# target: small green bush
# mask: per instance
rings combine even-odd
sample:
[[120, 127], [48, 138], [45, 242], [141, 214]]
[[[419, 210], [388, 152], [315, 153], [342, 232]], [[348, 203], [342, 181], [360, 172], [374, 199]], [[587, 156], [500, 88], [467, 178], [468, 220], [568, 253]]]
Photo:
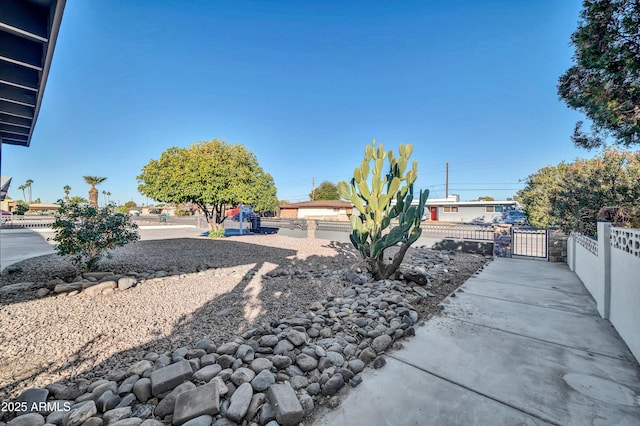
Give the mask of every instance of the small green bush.
[[210, 230], [209, 233], [208, 237], [211, 238], [223, 238], [225, 234], [225, 232], [224, 228], [220, 228], [220, 229], [215, 230]]
[[192, 213], [188, 210], [181, 209], [177, 209], [174, 211], [174, 215], [177, 216], [190, 216], [191, 214]]
[[15, 265], [11, 265], [6, 268], [5, 271], [8, 274], [20, 273], [24, 271], [23, 270], [22, 267]]
[[78, 272], [95, 269], [103, 255], [112, 256], [107, 251], [140, 239], [137, 230], [138, 226], [130, 221], [129, 216], [114, 210], [115, 206], [110, 204], [102, 208], [97, 208], [87, 205], [81, 205], [73, 203], [69, 203], [59, 200], [61, 206], [55, 216], [55, 221], [52, 226], [55, 235], [52, 239], [58, 243], [55, 247], [57, 254], [68, 259]]

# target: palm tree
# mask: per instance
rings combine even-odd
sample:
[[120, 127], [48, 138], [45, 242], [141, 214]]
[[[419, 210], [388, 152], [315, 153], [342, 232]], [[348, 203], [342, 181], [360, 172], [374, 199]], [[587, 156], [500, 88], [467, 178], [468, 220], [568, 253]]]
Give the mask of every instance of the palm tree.
[[23, 184], [23, 185], [18, 186], [17, 189], [22, 191], [23, 195], [24, 202], [26, 203], [26, 200], [25, 189], [27, 189], [27, 186]]
[[77, 196], [74, 196], [70, 197], [69, 202], [72, 203], [79, 204], [83, 204], [87, 203], [87, 200], [82, 197], [75, 195]]
[[109, 203], [110, 199], [111, 192], [110, 192], [103, 190], [102, 193], [104, 196], [105, 201], [105, 205]]
[[69, 196], [71, 188], [70, 186], [66, 185], [63, 188], [65, 195], [65, 201], [69, 202]]
[[90, 176], [83, 176], [83, 178], [87, 184], [91, 185], [91, 189], [89, 191], [89, 204], [97, 209], [98, 206], [98, 191], [95, 186], [103, 182], [107, 179], [106, 177]]
[[30, 179], [28, 179], [25, 184], [28, 189], [29, 195], [29, 204], [33, 203], [32, 202], [32, 184], [34, 181]]

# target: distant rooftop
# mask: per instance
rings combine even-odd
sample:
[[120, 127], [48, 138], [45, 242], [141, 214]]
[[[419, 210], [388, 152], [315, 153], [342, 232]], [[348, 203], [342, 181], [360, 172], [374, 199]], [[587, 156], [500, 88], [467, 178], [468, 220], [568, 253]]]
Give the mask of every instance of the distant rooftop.
[[353, 207], [351, 203], [346, 201], [340, 200], [317, 200], [313, 201], [309, 201], [301, 202], [296, 203], [284, 204], [280, 206], [281, 209], [306, 208], [317, 208], [321, 207], [328, 208], [351, 208]]

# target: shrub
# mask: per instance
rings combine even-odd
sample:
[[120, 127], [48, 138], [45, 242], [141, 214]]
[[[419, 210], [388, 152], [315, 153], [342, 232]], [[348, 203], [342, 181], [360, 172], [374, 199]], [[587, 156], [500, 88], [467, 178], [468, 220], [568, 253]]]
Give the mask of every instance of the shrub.
[[57, 242], [55, 249], [58, 255], [65, 257], [75, 268], [77, 272], [95, 269], [103, 256], [112, 257], [107, 251], [127, 244], [139, 239], [136, 224], [132, 223], [128, 215], [114, 211], [114, 205], [110, 204], [102, 208], [59, 201], [61, 205], [55, 216], [55, 221], [52, 227], [55, 233], [53, 240]]
[[208, 236], [210, 238], [223, 238], [225, 234], [225, 232], [224, 228], [222, 228], [218, 229], [210, 230]]
[[192, 213], [188, 210], [182, 209], [177, 209], [174, 211], [174, 215], [177, 216], [190, 216], [191, 214]]
[[18, 200], [17, 203], [14, 213], [16, 215], [24, 215], [29, 209], [28, 205], [23, 201], [22, 200]]
[[[354, 169], [354, 176], [349, 184], [343, 180], [337, 185], [341, 198], [352, 202], [358, 212], [351, 215], [350, 220], [353, 231], [350, 237], [352, 243], [359, 251], [363, 257], [367, 268], [376, 280], [386, 279], [396, 272], [409, 248], [420, 236], [422, 231], [420, 226], [429, 190], [420, 191], [418, 205], [412, 207], [413, 195], [413, 185], [417, 177], [417, 161], [413, 160], [412, 169], [405, 172], [413, 149], [412, 145], [401, 144], [399, 148], [400, 158], [395, 158], [392, 151], [386, 153], [382, 144], [376, 147], [375, 139], [371, 145], [366, 147], [364, 160], [359, 168]], [[400, 244], [399, 250], [394, 256], [390, 264], [385, 263], [385, 249]], [[388, 158], [389, 168], [387, 173], [383, 174], [384, 161]], [[387, 231], [393, 219], [397, 219], [397, 225]], [[372, 176], [369, 178], [370, 164], [373, 160]]]

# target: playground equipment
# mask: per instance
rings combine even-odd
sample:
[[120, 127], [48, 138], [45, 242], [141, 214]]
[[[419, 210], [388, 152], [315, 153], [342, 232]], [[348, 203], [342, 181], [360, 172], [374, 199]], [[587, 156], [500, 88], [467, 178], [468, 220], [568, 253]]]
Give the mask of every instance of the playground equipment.
[[254, 212], [251, 206], [246, 206], [241, 203], [237, 207], [231, 210], [227, 213], [227, 217], [231, 217], [231, 220], [239, 222], [239, 234], [243, 235], [245, 231], [243, 225], [245, 221], [250, 222], [249, 232], [256, 233], [260, 233], [260, 216]]

